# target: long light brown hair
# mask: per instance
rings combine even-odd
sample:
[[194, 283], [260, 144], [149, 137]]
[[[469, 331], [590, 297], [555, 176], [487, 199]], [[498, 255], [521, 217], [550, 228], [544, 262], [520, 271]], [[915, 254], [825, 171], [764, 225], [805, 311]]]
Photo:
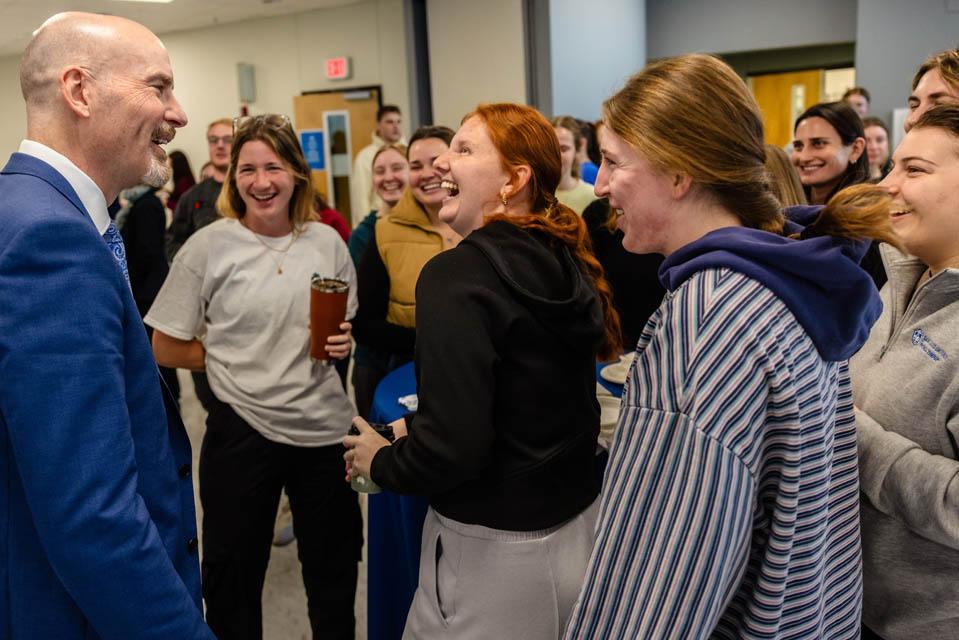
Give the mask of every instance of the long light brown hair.
[[778, 146], [766, 143], [765, 148], [766, 156], [765, 164], [769, 186], [774, 195], [783, 207], [808, 204], [801, 181], [785, 151]]
[[[765, 166], [764, 130], [758, 105], [741, 78], [724, 62], [711, 55], [689, 54], [652, 63], [628, 80], [623, 88], [603, 104], [605, 124], [650, 162], [658, 170], [689, 175], [695, 185], [704, 190], [746, 227], [783, 234], [784, 217], [779, 204], [768, 183]], [[814, 224], [807, 229], [808, 234], [871, 239], [896, 242], [889, 221], [889, 198], [883, 189], [870, 185], [858, 185], [849, 197], [833, 196]]]
[[289, 217], [294, 229], [301, 232], [306, 223], [313, 220], [314, 190], [310, 177], [311, 173], [289, 120], [285, 116], [271, 115], [257, 115], [245, 122], [235, 131], [230, 156], [230, 165], [216, 204], [217, 209], [223, 217], [241, 219], [246, 215], [246, 206], [241, 197], [236, 185], [236, 171], [238, 156], [244, 144], [253, 141], [261, 141], [273, 150], [284, 164], [294, 179], [294, 188], [289, 205]]

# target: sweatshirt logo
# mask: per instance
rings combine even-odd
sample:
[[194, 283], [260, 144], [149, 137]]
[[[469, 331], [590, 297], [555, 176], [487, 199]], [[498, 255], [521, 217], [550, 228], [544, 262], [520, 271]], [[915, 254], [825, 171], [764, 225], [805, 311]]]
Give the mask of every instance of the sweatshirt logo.
[[942, 348], [926, 335], [922, 329], [916, 329], [912, 335], [912, 344], [919, 347], [928, 357], [934, 361], [939, 361], [946, 360], [948, 357], [946, 353]]

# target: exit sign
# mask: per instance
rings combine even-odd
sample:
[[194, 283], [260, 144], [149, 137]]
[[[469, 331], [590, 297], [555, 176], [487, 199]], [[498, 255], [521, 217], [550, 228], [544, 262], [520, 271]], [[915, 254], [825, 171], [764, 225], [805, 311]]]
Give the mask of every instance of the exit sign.
[[351, 74], [351, 62], [349, 57], [337, 57], [325, 60], [326, 68], [326, 77], [331, 80], [340, 80], [349, 79]]

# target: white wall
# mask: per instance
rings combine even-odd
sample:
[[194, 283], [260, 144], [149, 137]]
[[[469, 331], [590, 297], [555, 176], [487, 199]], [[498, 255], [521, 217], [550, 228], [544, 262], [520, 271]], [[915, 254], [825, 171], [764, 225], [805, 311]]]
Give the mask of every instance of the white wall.
[[521, 0], [435, 0], [427, 3], [427, 10], [433, 118], [434, 122], [456, 129], [464, 115], [481, 102], [527, 102], [522, 5]]
[[872, 96], [871, 112], [892, 125], [891, 109], [907, 106], [907, 99], [911, 91], [913, 77], [920, 64], [932, 53], [959, 46], [959, 13], [947, 11], [944, 0], [911, 0], [905, 3], [894, 0], [859, 0], [858, 17], [858, 37], [856, 47], [856, 65], [857, 83], [867, 88]]
[[[358, 4], [266, 19], [254, 20], [161, 35], [171, 57], [175, 78], [175, 93], [186, 111], [190, 122], [167, 148], [185, 150], [195, 171], [208, 159], [204, 135], [207, 124], [216, 118], [237, 116], [239, 108], [236, 65], [239, 61], [255, 66], [257, 101], [249, 106], [251, 113], [274, 112], [292, 114], [292, 98], [304, 91], [382, 84], [384, 102], [397, 104], [408, 114], [410, 106], [403, 0], [370, 0]], [[25, 119], [18, 78], [19, 56], [0, 59], [0, 156], [14, 151], [24, 133]], [[354, 76], [348, 81], [334, 82], [325, 80], [323, 60], [340, 55], [351, 56]]]
[[[730, 53], [743, 51], [816, 45], [856, 41], [857, 0], [725, 0], [719, 1], [697, 0], [646, 0], [647, 56], [652, 59], [692, 52]], [[911, 3], [900, 1], [904, 11], [911, 11]], [[889, 49], [898, 51], [898, 43]], [[896, 0], [888, 0], [887, 4], [896, 4]]]
[[642, 0], [606, 0], [596, 6], [596, 10], [584, 11], [584, 6], [580, 0], [551, 0], [549, 5], [551, 61], [552, 110], [555, 115], [569, 115], [586, 120], [599, 120], [602, 102], [619, 88], [627, 78], [638, 71], [646, 64], [646, 2]]

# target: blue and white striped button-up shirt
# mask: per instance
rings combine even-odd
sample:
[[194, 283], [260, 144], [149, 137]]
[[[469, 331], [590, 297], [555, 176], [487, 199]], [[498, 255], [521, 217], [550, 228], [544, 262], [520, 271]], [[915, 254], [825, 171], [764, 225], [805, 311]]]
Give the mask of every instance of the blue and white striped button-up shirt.
[[580, 598], [571, 616], [566, 638], [627, 639], [762, 638], [859, 638], [862, 587], [855, 424], [847, 363], [824, 361], [795, 317], [771, 291], [756, 281], [725, 268], [700, 271], [669, 295], [644, 330], [626, 388], [621, 416], [604, 485], [596, 542]]

